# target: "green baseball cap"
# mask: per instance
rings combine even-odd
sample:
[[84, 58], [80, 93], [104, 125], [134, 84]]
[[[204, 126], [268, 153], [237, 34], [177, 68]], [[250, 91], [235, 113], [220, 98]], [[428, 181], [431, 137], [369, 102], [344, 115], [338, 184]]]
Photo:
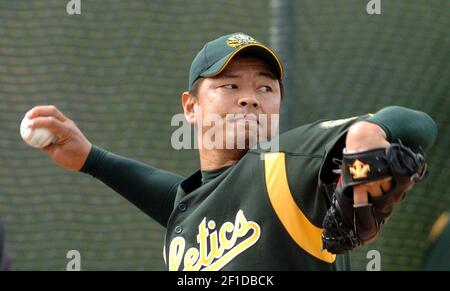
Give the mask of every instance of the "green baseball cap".
[[189, 90], [191, 90], [195, 81], [202, 77], [213, 77], [220, 74], [231, 60], [231, 59], [239, 53], [244, 53], [248, 56], [253, 56], [264, 60], [272, 69], [278, 79], [282, 81], [284, 72], [281, 61], [272, 49], [262, 44], [250, 36], [243, 33], [235, 33], [220, 37], [205, 44], [203, 48], [199, 52], [194, 59], [191, 65], [189, 77]]

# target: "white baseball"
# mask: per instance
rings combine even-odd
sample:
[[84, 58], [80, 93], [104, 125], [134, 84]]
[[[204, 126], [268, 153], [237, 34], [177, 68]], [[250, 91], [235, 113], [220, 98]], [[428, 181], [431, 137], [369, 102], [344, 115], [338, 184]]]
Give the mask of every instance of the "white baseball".
[[36, 148], [43, 148], [56, 141], [57, 137], [47, 128], [38, 128], [32, 129], [28, 127], [30, 120], [25, 116], [22, 121], [20, 127], [20, 133], [23, 140], [28, 144]]

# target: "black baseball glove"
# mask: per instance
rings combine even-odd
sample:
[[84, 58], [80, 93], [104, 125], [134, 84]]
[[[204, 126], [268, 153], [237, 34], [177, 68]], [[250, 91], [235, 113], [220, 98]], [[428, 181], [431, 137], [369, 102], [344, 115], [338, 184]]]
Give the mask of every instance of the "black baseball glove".
[[[363, 245], [375, 239], [379, 232], [381, 227], [392, 214], [395, 204], [403, 200], [407, 191], [418, 181], [423, 179], [427, 172], [427, 165], [422, 154], [414, 152], [400, 142], [391, 144], [389, 148], [376, 149], [368, 151], [348, 154], [344, 151], [341, 171], [342, 179], [338, 184], [332, 197], [331, 206], [327, 212], [323, 222], [323, 231], [322, 236], [323, 248], [334, 254], [344, 253], [358, 246]], [[392, 176], [393, 188], [379, 197], [369, 197], [369, 204], [354, 206], [353, 201], [353, 186], [381, 180]]]

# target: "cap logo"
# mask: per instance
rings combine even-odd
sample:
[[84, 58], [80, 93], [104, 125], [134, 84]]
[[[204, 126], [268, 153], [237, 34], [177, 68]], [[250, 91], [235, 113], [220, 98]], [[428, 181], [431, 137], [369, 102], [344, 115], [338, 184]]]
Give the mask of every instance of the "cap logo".
[[231, 47], [239, 47], [245, 45], [251, 44], [255, 44], [260, 43], [248, 35], [240, 33], [230, 36], [227, 40], [227, 45]]

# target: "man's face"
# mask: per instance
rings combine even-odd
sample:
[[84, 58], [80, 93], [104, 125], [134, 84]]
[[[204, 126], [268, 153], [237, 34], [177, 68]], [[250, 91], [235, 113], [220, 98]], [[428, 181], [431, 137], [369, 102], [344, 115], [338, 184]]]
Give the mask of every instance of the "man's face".
[[265, 62], [257, 58], [237, 58], [232, 59], [222, 73], [215, 77], [202, 79], [198, 88], [197, 101], [194, 107], [195, 122], [204, 134], [213, 127], [218, 125], [217, 122], [212, 123], [208, 116], [212, 114], [220, 117], [221, 129], [219, 134], [217, 130], [215, 136], [222, 135], [224, 148], [230, 149], [230, 143], [235, 148], [243, 149], [237, 143], [240, 138], [245, 138], [245, 150], [263, 140], [266, 135], [269, 139], [278, 129], [278, 122], [272, 122], [272, 118], [278, 118], [281, 99], [280, 84]]

